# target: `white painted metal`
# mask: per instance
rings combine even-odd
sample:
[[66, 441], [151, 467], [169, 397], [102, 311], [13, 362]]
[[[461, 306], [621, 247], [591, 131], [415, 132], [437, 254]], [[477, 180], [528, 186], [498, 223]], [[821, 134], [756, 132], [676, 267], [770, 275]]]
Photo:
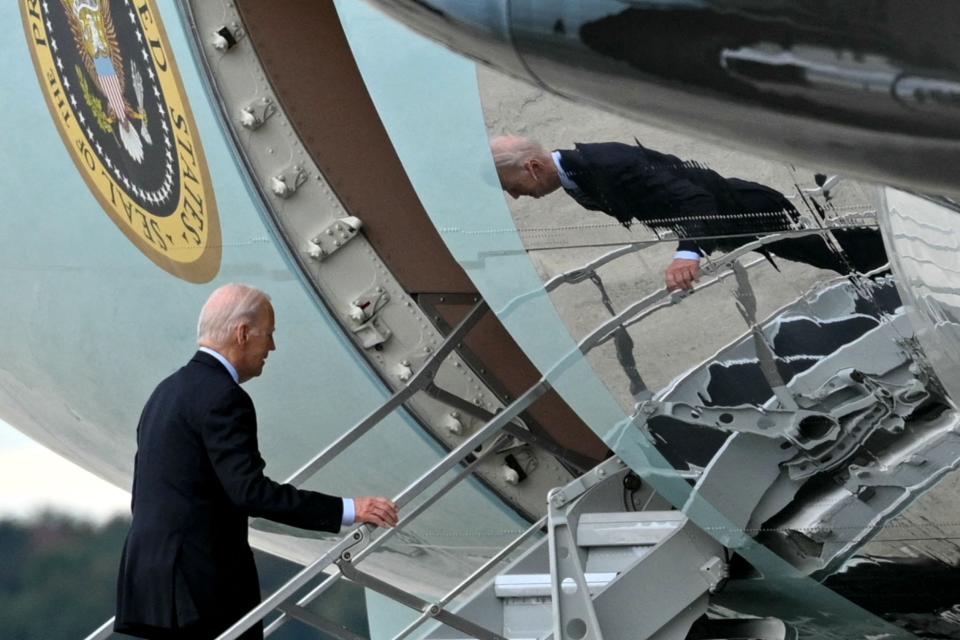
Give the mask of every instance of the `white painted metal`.
[[[332, 314], [352, 333], [358, 347], [386, 384], [397, 388], [418, 370], [443, 338], [428, 316], [401, 287], [346, 213], [334, 192], [297, 137], [291, 134], [292, 125], [277, 99], [249, 39], [241, 39], [227, 51], [212, 46], [197, 52], [202, 56], [238, 148], [251, 174], [262, 186], [265, 202], [299, 268], [306, 274]], [[496, 455], [479, 468], [477, 473], [519, 511], [536, 517], [544, 513], [543, 497], [550, 488], [569, 480], [569, 472], [547, 452], [539, 451], [537, 445], [528, 445], [538, 461], [523, 482], [511, 482], [502, 472], [503, 462]], [[504, 407], [501, 399], [456, 355], [437, 372], [437, 385], [492, 412]], [[481, 423], [464, 415], [461, 434], [446, 427], [449, 408], [428, 396], [412, 398], [408, 407], [426, 429], [449, 448], [457, 445]], [[242, 17], [231, 1], [202, 2], [183, 0], [197, 34], [214, 33], [226, 23], [235, 31], [241, 30]], [[373, 288], [384, 293], [388, 302], [378, 310], [376, 322], [358, 328], [351, 316], [355, 301]], [[244, 129], [241, 112], [251, 104], [274, 104], [276, 111], [255, 130]]]
[[[551, 594], [551, 576], [547, 574], [504, 574], [496, 578], [494, 586], [494, 593], [499, 598], [549, 598]], [[592, 573], [588, 572], [583, 575], [590, 595], [594, 595], [609, 584], [617, 576], [615, 572]]]

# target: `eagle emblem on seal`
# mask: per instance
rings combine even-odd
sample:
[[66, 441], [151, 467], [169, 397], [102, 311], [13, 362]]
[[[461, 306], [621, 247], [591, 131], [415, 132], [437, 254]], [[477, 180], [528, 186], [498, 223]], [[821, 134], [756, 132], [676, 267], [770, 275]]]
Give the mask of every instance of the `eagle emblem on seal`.
[[200, 135], [155, 0], [20, 0], [24, 31], [43, 97], [66, 149], [97, 202], [128, 239], [155, 264], [176, 277], [195, 283], [209, 282], [219, 271], [222, 253], [219, 213]]
[[147, 115], [143, 105], [143, 83], [136, 61], [130, 60], [128, 68], [137, 103], [135, 107], [127, 101], [125, 62], [120, 47], [108, 0], [60, 0], [65, 10], [83, 69], [77, 64], [76, 71], [84, 100], [95, 116], [97, 124], [102, 131], [116, 135], [120, 144], [134, 161], [141, 163], [144, 157], [144, 145], [151, 145], [152, 141], [147, 126]]

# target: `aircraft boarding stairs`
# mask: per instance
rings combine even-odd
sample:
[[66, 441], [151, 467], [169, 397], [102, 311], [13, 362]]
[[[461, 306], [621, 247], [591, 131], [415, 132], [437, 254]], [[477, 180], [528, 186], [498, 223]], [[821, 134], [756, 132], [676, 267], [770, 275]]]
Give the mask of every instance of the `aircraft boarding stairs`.
[[[548, 514], [438, 602], [427, 602], [357, 570], [348, 554], [336, 562], [343, 576], [420, 611], [421, 615], [393, 638], [417, 637], [438, 640], [484, 639], [655, 640], [731, 640], [735, 639], [778, 640], [788, 638], [786, 626], [773, 619], [706, 620], [711, 594], [721, 588], [727, 579], [728, 551], [681, 512], [673, 509], [618, 458], [610, 458], [580, 477], [549, 493]], [[545, 535], [455, 609], [447, 606], [531, 534], [547, 530]], [[297, 605], [281, 604], [279, 610], [345, 640], [359, 640], [345, 631], [325, 627]], [[426, 634], [421, 630], [433, 619], [435, 627]], [[692, 481], [697, 472], [682, 472]], [[220, 640], [236, 637], [227, 633]]]
[[[484, 626], [509, 639], [581, 638], [680, 640], [687, 638], [691, 625], [706, 613], [711, 592], [723, 584], [727, 575], [726, 549], [648, 489], [623, 463], [613, 457], [563, 488], [552, 491], [548, 499], [547, 536], [496, 577], [457, 610], [457, 615], [472, 620], [484, 620]], [[748, 638], [782, 637], [783, 625], [772, 625], [779, 635], [761, 635], [770, 630], [768, 621], [754, 621]], [[443, 625], [426, 637], [438, 640], [452, 640], [465, 637], [455, 629]], [[645, 503], [645, 510], [625, 510], [625, 501]]]
[[[735, 639], [780, 640], [787, 638], [785, 625], [773, 619], [705, 620], [711, 594], [727, 581], [728, 550], [679, 511], [674, 510], [618, 458], [611, 458], [548, 496], [548, 513], [439, 601], [427, 602], [356, 568], [371, 545], [390, 537], [392, 529], [372, 540], [367, 537], [374, 531], [363, 525], [316, 562], [307, 567], [219, 638], [237, 638], [252, 624], [274, 611], [281, 614], [264, 629], [267, 637], [289, 619], [298, 620], [340, 640], [361, 640], [359, 635], [310, 611], [307, 604], [342, 576], [421, 612], [420, 616], [393, 638], [415, 637], [439, 640], [481, 639], [658, 640], [731, 640]], [[456, 610], [445, 607], [529, 538], [545, 530], [547, 534], [521, 554], [514, 562], [478, 589]], [[110, 637], [112, 618], [86, 640]], [[299, 591], [317, 576], [323, 581], [304, 596]], [[340, 572], [324, 576], [319, 570], [330, 567], [329, 562]], [[432, 620], [439, 624], [425, 635], [423, 629]], [[692, 481], [698, 473], [683, 472]], [[699, 620], [695, 633], [690, 629]]]
[[[340, 539], [218, 638], [233, 640], [271, 614], [278, 614], [264, 627], [267, 637], [292, 618], [340, 639], [357, 640], [359, 635], [315, 613], [308, 605], [343, 578], [420, 612], [417, 618], [395, 636], [453, 640], [463, 638], [499, 639], [558, 638], [580, 640], [785, 639], [791, 631], [775, 619], [706, 619], [711, 597], [728, 579], [729, 550], [671, 506], [619, 458], [612, 457], [547, 495], [547, 514], [487, 560], [441, 598], [430, 602], [366, 570], [361, 563], [471, 474], [484, 459], [513, 441], [530, 442], [535, 436], [516, 423], [519, 415], [551, 388], [552, 370], [469, 435], [393, 498], [402, 512], [398, 527], [386, 531], [360, 526]], [[299, 486], [418, 392], [430, 392], [438, 368], [488, 309], [481, 300], [396, 393], [286, 480]], [[756, 437], [739, 423], [757, 418], [745, 408], [745, 415], [731, 413], [727, 431], [746, 431], [722, 458], [730, 460], [701, 476], [699, 471], [664, 470], [679, 475], [678, 482], [696, 484], [698, 494], [709, 498], [726, 487], [723, 470], [758, 457], [757, 442], [767, 443], [783, 455], [775, 439]], [[622, 309], [579, 341], [574, 351], [554, 366], [558, 371], [656, 310], [675, 304], [681, 298], [659, 291]], [[748, 244], [704, 269], [700, 290], [734, 274], [742, 290], [747, 287], [746, 270], [763, 258], [741, 267], [735, 260], [773, 237]], [[582, 268], [559, 275], [545, 284], [546, 291], [592, 277], [600, 266], [643, 247], [642, 243], [612, 251]], [[650, 392], [639, 384], [634, 395], [639, 411], [631, 427], [641, 431], [653, 413], [643, 409], [671, 410], [673, 403], [653, 402]], [[744, 531], [759, 497], [750, 492], [738, 497], [735, 512], [745, 516], [732, 525]], [[86, 639], [101, 640], [111, 635], [112, 618]], [[686, 416], [687, 422], [714, 424], [711, 411]], [[787, 411], [785, 429], [796, 416]], [[759, 494], [768, 485], [758, 483]]]
[[[274, 610], [282, 613], [265, 628], [267, 635], [292, 617], [345, 640], [356, 640], [357, 636], [316, 617], [306, 607], [332, 583], [343, 577], [421, 613], [393, 639], [412, 637], [436, 640], [482, 639], [657, 640], [785, 640], [795, 632], [779, 620], [770, 618], [707, 618], [711, 597], [728, 579], [729, 550], [669, 504], [619, 458], [612, 457], [547, 495], [547, 514], [495, 554], [442, 597], [431, 603], [359, 568], [360, 561], [395, 534], [362, 527], [339, 542], [219, 638], [231, 640]], [[553, 369], [449, 452], [447, 456], [396, 496], [404, 527], [465, 477], [487, 456], [512, 438], [523, 440], [531, 435], [517, 430], [515, 419], [552, 386]], [[749, 409], [716, 418], [719, 409], [686, 416], [685, 421], [705, 425], [726, 424], [726, 431], [745, 431], [709, 471], [660, 470], [680, 476], [674, 480], [696, 486], [695, 493], [709, 500], [728, 494], [730, 465], [765, 465], [785, 453], [778, 440], [754, 435], [746, 424], [757, 417]], [[429, 362], [394, 397], [290, 479], [298, 483], [417, 391], [427, 390], [438, 365], [486, 311], [482, 301], [451, 332]], [[558, 371], [598, 345], [617, 338], [630, 325], [681, 300], [683, 296], [659, 291], [621, 309], [579, 341], [574, 352], [554, 365]], [[748, 244], [703, 269], [700, 290], [733, 277], [750, 326], [757, 328], [746, 271], [763, 260], [759, 257], [742, 266], [736, 259], [770, 241], [773, 236]], [[544, 284], [546, 290], [592, 278], [599, 267], [643, 247], [639, 244], [614, 250], [579, 269], [559, 275]], [[633, 389], [638, 411], [631, 427], [650, 437], [645, 426], [654, 415], [683, 405], [658, 402], [640, 381]], [[737, 495], [731, 510], [737, 515], [729, 525], [743, 532], [749, 528], [750, 515], [771, 479]], [[890, 324], [882, 324], [870, 344], [894, 344], [886, 335]], [[789, 429], [802, 413], [786, 411], [777, 429]], [[302, 596], [298, 592], [335, 565], [336, 571]], [[504, 568], [503, 563], [536, 536], [542, 536]], [[427, 492], [433, 495], [409, 509], [414, 498]], [[453, 480], [441, 480], [442, 475], [459, 468]]]

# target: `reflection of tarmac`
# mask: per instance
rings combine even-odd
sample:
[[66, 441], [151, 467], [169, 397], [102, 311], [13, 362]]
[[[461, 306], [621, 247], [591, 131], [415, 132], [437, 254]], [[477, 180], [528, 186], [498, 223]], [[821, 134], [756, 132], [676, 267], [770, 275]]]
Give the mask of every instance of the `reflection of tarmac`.
[[[816, 300], [801, 301], [764, 327], [764, 333], [773, 352], [779, 374], [787, 385], [796, 376], [881, 324], [881, 315], [892, 314], [901, 304], [893, 279], [887, 278], [871, 289], [869, 299], [862, 298], [847, 284], [836, 284]], [[705, 406], [721, 406], [730, 407], [747, 404], [762, 406], [772, 398], [773, 393], [762, 371], [751, 338], [746, 338], [724, 349], [672, 387], [663, 399], [695, 403]], [[650, 422], [650, 430], [666, 444], [662, 451], [673, 463], [683, 466], [688, 462], [705, 467], [728, 435], [715, 430], [691, 426], [670, 418], [660, 417]]]
[[[678, 134], [637, 123], [578, 104], [572, 104], [480, 67], [479, 77], [488, 127], [492, 134], [515, 132], [541, 140], [546, 147], [567, 148], [574, 142], [616, 140], [631, 143], [636, 136], [644, 145], [708, 165], [722, 175], [736, 175], [772, 186], [789, 195], [796, 193], [795, 184], [799, 177], [813, 182], [813, 170], [797, 169]], [[634, 342], [638, 372], [651, 390], [659, 389], [742, 334], [746, 327], [733, 302], [733, 285], [723, 284], [693, 296], [682, 303], [664, 310], [629, 330]], [[540, 199], [523, 198], [509, 201], [518, 228], [531, 230], [520, 233], [543, 280], [583, 265], [611, 250], [610, 242], [654, 239], [654, 235], [637, 225], [626, 231], [603, 213], [585, 211], [561, 191]], [[599, 272], [614, 308], [619, 310], [663, 286], [663, 271], [673, 255], [675, 243], [664, 242], [606, 265]], [[750, 271], [760, 318], [800, 297], [821, 278], [833, 278], [835, 274], [779, 260], [780, 273], [764, 264]], [[550, 297], [576, 340], [610, 317], [597, 288], [590, 281], [558, 288]], [[634, 406], [628, 384], [611, 343], [594, 350], [589, 356], [592, 366], [628, 414]], [[604, 246], [538, 250], [546, 246], [554, 247], [593, 244]]]
[[[568, 147], [579, 141], [618, 140], [632, 143], [634, 136], [645, 145], [702, 163], [723, 175], [738, 175], [769, 185], [790, 196], [802, 214], [805, 210], [796, 185], [814, 187], [813, 171], [792, 168], [561, 101], [512, 80], [481, 70], [480, 77], [489, 129], [494, 133], [515, 131], [541, 140], [548, 147]], [[733, 277], [657, 312], [629, 328], [637, 374], [654, 394], [677, 377], [701, 365], [744, 334], [749, 328], [738, 310]], [[539, 199], [509, 200], [522, 240], [544, 281], [561, 273], [579, 268], [612, 250], [611, 242], [655, 240], [655, 235], [640, 224], [625, 230], [607, 215], [584, 210], [561, 191]], [[550, 297], [576, 341], [612, 317], [602, 298], [606, 293], [614, 313], [664, 287], [662, 272], [673, 256], [676, 242], [662, 242], [616, 259], [598, 270], [603, 290], [590, 280], [558, 287]], [[876, 314], [900, 304], [892, 283], [877, 290], [877, 306], [861, 301], [854, 310], [822, 323], [804, 315], [802, 301], [789, 321], [780, 323], [774, 340], [782, 376], [787, 380], [816, 363], [819, 358], [877, 325]], [[809, 295], [820, 283], [837, 278], [837, 274], [778, 259], [779, 272], [763, 259], [748, 271], [759, 321]], [[711, 382], [703, 391], [705, 404], [730, 405], [766, 400], [770, 390], [754, 358], [720, 362], [710, 367]], [[652, 428], [669, 439], [694, 464], [703, 465], [726, 438], [723, 432], [684, 425], [681, 429], [660, 418]], [[635, 409], [629, 378], [611, 340], [587, 354], [592, 367], [628, 415]], [[871, 209], [858, 185], [842, 181], [831, 202], [845, 213]], [[741, 259], [750, 263], [758, 254]]]
[[[517, 132], [540, 140], [548, 147], [569, 148], [574, 142], [613, 140], [632, 142], [635, 137], [646, 146], [706, 165], [722, 175], [738, 175], [773, 187], [790, 197], [801, 214], [808, 212], [809, 192], [800, 196], [797, 189], [815, 187], [812, 170], [789, 167], [565, 102], [482, 68], [479, 75], [490, 132]], [[629, 328], [635, 372], [624, 366], [612, 340], [587, 355], [594, 370], [628, 414], [635, 408], [629, 382], [639, 377], [654, 394], [685, 372], [696, 368], [746, 333], [748, 326], [737, 309], [736, 285], [731, 278], [657, 312]], [[612, 250], [611, 243], [656, 240], [655, 234], [641, 225], [625, 229], [607, 215], [583, 209], [560, 191], [539, 199], [509, 200], [523, 242], [543, 279], [581, 267]], [[574, 338], [578, 340], [616, 313], [663, 287], [663, 270], [674, 254], [675, 242], [664, 241], [616, 259], [598, 270], [602, 288], [589, 280], [556, 288], [550, 297]], [[875, 290], [877, 305], [861, 301], [850, 312], [826, 319], [804, 313], [802, 301], [789, 321], [779, 322], [773, 340], [781, 376], [787, 381], [842, 345], [877, 325], [877, 314], [900, 304], [893, 284]], [[778, 259], [779, 272], [764, 260], [748, 271], [759, 321], [776, 311], [806, 297], [823, 281], [837, 279], [837, 274]], [[696, 404], [733, 405], [767, 400], [770, 389], [753, 356], [735, 361], [718, 361], [709, 368], [709, 383], [688, 400]], [[650, 427], [685, 452], [688, 461], [702, 466], [726, 438], [725, 433], [658, 420]], [[831, 205], [847, 214], [872, 210], [860, 186], [840, 180], [832, 193]], [[754, 253], [742, 259], [744, 264], [759, 255]]]
[[[887, 280], [873, 291], [873, 298], [869, 300], [857, 297], [854, 302], [855, 307], [850, 313], [837, 317], [821, 320], [811, 316], [795, 315], [775, 321], [768, 334], [780, 374], [787, 383], [796, 375], [806, 370], [844, 345], [851, 342], [880, 324], [880, 313], [891, 313], [901, 304], [893, 280]], [[756, 359], [727, 359], [715, 358], [708, 368], [709, 381], [701, 393], [706, 406], [730, 406], [748, 403], [762, 404], [769, 399], [770, 394]]]
[[[956, 595], [960, 586], [960, 570], [941, 561], [929, 558], [890, 558], [865, 556], [846, 569], [826, 579], [826, 586], [841, 592], [852, 601], [869, 610], [885, 612], [885, 618], [923, 637], [938, 638], [960, 638], [956, 625], [960, 618], [960, 613], [956, 604]], [[918, 611], [929, 611], [929, 613], [914, 613]]]
[[[909, 507], [886, 522], [851, 565], [828, 580], [827, 585], [852, 601], [924, 637], [960, 638], [954, 607], [959, 556], [957, 517], [960, 475], [947, 474], [933, 490], [913, 498]], [[682, 375], [713, 359], [717, 361], [696, 372], [703, 375], [703, 404], [722, 405], [764, 401], [770, 391], [753, 357], [717, 353], [744, 335], [748, 328], [736, 307], [735, 284], [732, 278], [660, 311], [629, 329], [638, 373], [653, 392], [660, 390]], [[567, 148], [574, 142], [612, 140], [631, 142], [635, 135], [644, 145], [700, 161], [724, 175], [737, 175], [772, 186], [786, 194], [796, 193], [795, 181], [806, 187], [812, 180], [813, 170], [785, 166], [571, 104], [481, 69], [480, 77], [489, 129], [494, 133], [514, 132], [540, 139], [548, 147]], [[781, 376], [787, 381], [812, 367], [825, 355], [877, 326], [878, 315], [898, 308], [899, 298], [891, 281], [873, 291], [874, 305], [857, 300], [813, 321], [803, 300], [817, 306], [809, 292], [837, 275], [780, 260], [778, 272], [763, 260], [749, 271], [759, 319], [799, 300], [793, 315], [778, 323], [771, 336]], [[604, 225], [610, 218], [582, 210], [566, 195], [559, 193], [537, 200], [509, 201], [518, 228], [539, 229], [522, 237], [543, 280], [582, 266], [613, 249], [609, 247], [574, 247], [623, 237], [627, 242], [648, 239], [642, 229], [627, 231]], [[673, 255], [673, 243], [662, 243], [614, 261], [598, 270], [615, 312], [663, 287], [663, 269]], [[610, 318], [597, 287], [590, 280], [558, 288], [550, 297], [574, 338], [579, 339]], [[687, 453], [699, 451], [699, 457], [685, 456], [693, 464], [703, 466], [728, 435], [716, 430], [685, 426], [676, 429], [660, 420], [650, 428]], [[587, 356], [595, 370], [628, 415], [635, 408], [626, 377], [610, 341]], [[865, 191], [847, 193], [846, 205], [866, 205]], [[844, 490], [831, 480], [823, 490], [833, 497]], [[535, 248], [561, 245], [569, 248], [541, 250]], [[859, 527], [840, 530], [851, 536]]]

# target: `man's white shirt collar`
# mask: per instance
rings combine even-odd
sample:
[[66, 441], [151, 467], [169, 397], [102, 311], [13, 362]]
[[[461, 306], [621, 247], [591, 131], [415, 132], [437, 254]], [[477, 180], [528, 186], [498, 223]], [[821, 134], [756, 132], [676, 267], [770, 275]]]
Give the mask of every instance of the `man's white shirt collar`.
[[557, 169], [561, 184], [567, 191], [579, 191], [579, 187], [567, 174], [563, 168], [560, 160], [561, 156], [559, 151], [553, 151], [551, 154], [552, 158]]
[[240, 383], [238, 373], [234, 366], [230, 363], [228, 359], [216, 351], [207, 347], [201, 346], [199, 350], [212, 356], [218, 360], [223, 365], [234, 380], [238, 384]]

